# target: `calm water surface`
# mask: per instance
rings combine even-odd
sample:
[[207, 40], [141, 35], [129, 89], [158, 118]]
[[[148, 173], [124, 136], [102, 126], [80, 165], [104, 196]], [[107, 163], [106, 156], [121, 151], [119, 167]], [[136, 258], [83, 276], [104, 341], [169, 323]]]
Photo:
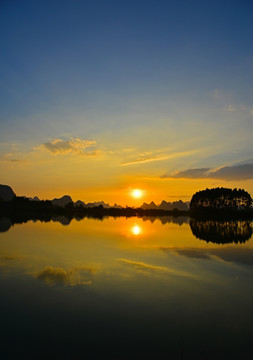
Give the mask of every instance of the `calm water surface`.
[[0, 255], [1, 359], [140, 359], [144, 358], [165, 359], [253, 359], [252, 341], [253, 337], [253, 249], [252, 226], [250, 222], [219, 223], [190, 221], [186, 218], [176, 219], [109, 218], [102, 221], [91, 219], [69, 221], [62, 217], [47, 223], [31, 221], [9, 227], [8, 219], [0, 219]]

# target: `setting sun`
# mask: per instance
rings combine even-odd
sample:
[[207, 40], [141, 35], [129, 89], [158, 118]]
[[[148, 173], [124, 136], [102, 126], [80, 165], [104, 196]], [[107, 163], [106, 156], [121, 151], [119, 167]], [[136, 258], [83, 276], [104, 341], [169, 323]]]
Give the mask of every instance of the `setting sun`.
[[142, 231], [140, 226], [135, 224], [131, 229], [132, 234], [138, 236], [136, 235], [140, 235]]
[[131, 195], [132, 197], [137, 198], [141, 198], [143, 195], [143, 191], [139, 189], [134, 189], [133, 191], [132, 189]]

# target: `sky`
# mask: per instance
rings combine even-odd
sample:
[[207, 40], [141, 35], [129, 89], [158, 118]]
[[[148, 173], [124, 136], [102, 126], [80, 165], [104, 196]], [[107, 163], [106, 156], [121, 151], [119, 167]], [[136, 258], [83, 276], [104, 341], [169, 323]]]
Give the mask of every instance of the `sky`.
[[[178, 200], [189, 201], [196, 191], [219, 186], [243, 188], [253, 195], [253, 2], [249, 0], [166, 0], [109, 0], [77, 1], [63, 0], [11, 1], [3, 0], [0, 4], [0, 183], [10, 185], [17, 195], [38, 196], [44, 200], [69, 194], [74, 200], [115, 202], [124, 205], [136, 205], [153, 200], [157, 203]], [[130, 196], [132, 189], [141, 189], [143, 196], [137, 200]]]

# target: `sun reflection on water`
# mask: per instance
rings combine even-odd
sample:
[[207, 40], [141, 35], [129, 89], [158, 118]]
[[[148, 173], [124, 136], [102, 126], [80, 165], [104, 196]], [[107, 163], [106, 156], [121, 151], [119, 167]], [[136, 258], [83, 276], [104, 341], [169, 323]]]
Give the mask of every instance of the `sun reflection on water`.
[[136, 236], [140, 235], [142, 232], [142, 230], [140, 226], [136, 224], [131, 228], [131, 233]]

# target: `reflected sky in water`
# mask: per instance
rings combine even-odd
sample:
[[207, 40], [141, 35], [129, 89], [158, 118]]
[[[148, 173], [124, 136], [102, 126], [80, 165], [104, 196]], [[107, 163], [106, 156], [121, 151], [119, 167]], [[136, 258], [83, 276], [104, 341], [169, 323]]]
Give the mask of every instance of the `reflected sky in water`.
[[[0, 284], [2, 291], [0, 303], [4, 311], [1, 334], [3, 353], [8, 358], [17, 358], [17, 354], [35, 354], [42, 359], [49, 352], [58, 358], [81, 358], [84, 353], [90, 358], [144, 358], [150, 354], [155, 358], [187, 358], [205, 359], [234, 358], [253, 353], [251, 346], [253, 316], [251, 311], [253, 299], [252, 283], [253, 267], [253, 251], [252, 224], [248, 222], [227, 224], [201, 223], [191, 223], [187, 220], [138, 218], [109, 218], [102, 221], [93, 219], [73, 220], [60, 219], [45, 223], [39, 221], [16, 224], [0, 234]], [[226, 242], [220, 242], [224, 229]], [[238, 234], [243, 241], [233, 241]], [[229, 233], [232, 238], [231, 242], [226, 241]], [[214, 241], [209, 240], [214, 236]]]

